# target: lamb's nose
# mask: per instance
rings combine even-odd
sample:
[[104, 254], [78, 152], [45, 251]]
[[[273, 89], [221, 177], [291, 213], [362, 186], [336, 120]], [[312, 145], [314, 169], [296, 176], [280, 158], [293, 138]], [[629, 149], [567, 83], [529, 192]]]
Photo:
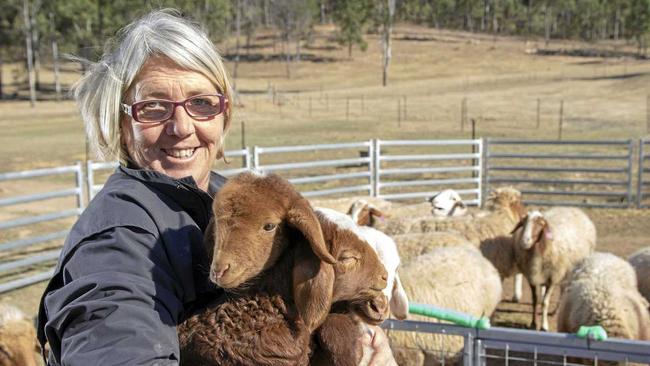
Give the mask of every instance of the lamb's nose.
[[211, 270], [211, 277], [214, 282], [215, 282], [222, 278], [227, 271], [229, 270], [230, 266], [230, 264], [226, 264], [225, 266], [213, 266]]

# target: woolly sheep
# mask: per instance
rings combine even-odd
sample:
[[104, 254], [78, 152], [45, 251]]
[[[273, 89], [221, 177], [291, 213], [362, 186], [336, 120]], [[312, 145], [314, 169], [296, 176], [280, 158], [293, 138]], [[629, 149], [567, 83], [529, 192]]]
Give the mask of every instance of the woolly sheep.
[[346, 232], [313, 211], [308, 202], [285, 180], [275, 175], [260, 175], [244, 173], [230, 179], [221, 189], [213, 204], [214, 220], [206, 236], [206, 244], [213, 253], [210, 279], [227, 291], [227, 295], [211, 305], [204, 311], [191, 317], [179, 326], [179, 339], [181, 346], [181, 363], [189, 365], [233, 365], [248, 364], [271, 365], [306, 365], [309, 361], [311, 333], [323, 323], [333, 303], [342, 302], [365, 321], [375, 324], [386, 318], [389, 303], [381, 292], [386, 285], [386, 272], [374, 251], [351, 232]]
[[[521, 193], [513, 188], [505, 187], [493, 191], [486, 204], [490, 211], [483, 216], [474, 218], [469, 216], [463, 217], [442, 219], [432, 218], [419, 218], [400, 220], [390, 220], [385, 223], [379, 223], [374, 227], [386, 227], [387, 232], [401, 232], [411, 230], [408, 236], [393, 235], [402, 251], [402, 257], [406, 262], [413, 254], [422, 253], [429, 247], [455, 245], [463, 242], [456, 234], [461, 236], [479, 248], [483, 254], [497, 269], [502, 280], [516, 274], [515, 281], [514, 298], [517, 302], [521, 297], [521, 288], [522, 278], [517, 267], [514, 256], [512, 238], [510, 234], [513, 229], [526, 213], [521, 198]], [[419, 231], [427, 234], [416, 235]]]
[[[475, 247], [467, 245], [435, 248], [405, 264], [400, 271], [403, 285], [410, 301], [429, 304], [466, 313], [478, 317], [491, 315], [495, 309], [501, 298], [502, 289], [499, 275], [490, 262], [485, 259]], [[463, 337], [435, 334], [435, 335], [410, 332], [400, 332], [390, 331], [389, 337], [396, 360], [401, 365], [438, 364], [444, 360], [450, 362], [457, 361], [463, 346]], [[431, 318], [413, 315], [414, 320], [435, 321]], [[444, 347], [445, 353], [442, 357], [440, 353]]]
[[36, 336], [36, 332], [32, 320], [27, 317], [23, 312], [13, 306], [6, 304], [0, 304], [0, 366], [36, 366], [36, 353], [39, 349]]
[[630, 256], [628, 260], [636, 272], [638, 284], [638, 288], [640, 292], [644, 297], [644, 298], [650, 302], [650, 246], [639, 250]]
[[438, 247], [443, 247], [465, 245], [472, 245], [468, 240], [459, 233], [455, 231], [447, 231], [443, 232], [417, 233], [395, 235], [393, 238], [396, 244], [399, 255], [403, 263], [407, 263], [419, 256], [427, 253], [431, 250]]
[[533, 300], [533, 305], [531, 328], [538, 329], [537, 316], [537, 309], [538, 301], [537, 290], [544, 286], [542, 305], [542, 330], [548, 330], [548, 311], [551, 295], [554, 289], [565, 277], [576, 263], [593, 252], [596, 242], [596, 230], [594, 224], [582, 210], [570, 207], [555, 207], [544, 212], [532, 211], [513, 229], [514, 251], [518, 266], [530, 284]]
[[436, 195], [430, 198], [429, 201], [432, 207], [432, 215], [440, 217], [450, 217], [463, 216], [467, 214], [467, 207], [457, 192], [452, 189], [445, 189]]
[[574, 333], [583, 325], [589, 326], [600, 325], [607, 331], [609, 337], [642, 340], [650, 340], [650, 315], [648, 311], [648, 301], [642, 297], [637, 288], [635, 272], [631, 265], [624, 260], [610, 253], [594, 253], [577, 264], [569, 276], [568, 284], [561, 299], [558, 312], [558, 331]]

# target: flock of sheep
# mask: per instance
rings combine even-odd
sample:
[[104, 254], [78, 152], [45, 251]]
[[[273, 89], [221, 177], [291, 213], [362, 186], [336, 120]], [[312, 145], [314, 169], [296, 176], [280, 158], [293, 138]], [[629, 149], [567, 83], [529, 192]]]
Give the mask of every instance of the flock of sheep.
[[[522, 202], [521, 194], [513, 188], [496, 189], [488, 198], [485, 211], [469, 211], [456, 192], [447, 189], [424, 204], [400, 205], [374, 198], [307, 201], [287, 181], [277, 176], [243, 173], [227, 181], [213, 204], [214, 218], [205, 237], [211, 259], [210, 279], [225, 290], [228, 295], [178, 326], [182, 365], [301, 365], [314, 364], [357, 365], [365, 363], [368, 354], [354, 341], [391, 315], [399, 319], [435, 320], [408, 314], [409, 302], [425, 303], [479, 317], [492, 315], [502, 298], [503, 279], [516, 275], [514, 301], [521, 299], [522, 274], [530, 285], [533, 301], [531, 324], [532, 329], [549, 330], [549, 304], [552, 293], [561, 292], [556, 328], [562, 332], [576, 332], [581, 325], [602, 325], [611, 337], [650, 340], [650, 247], [637, 252], [626, 261], [611, 254], [596, 252], [596, 228], [587, 215], [577, 208], [556, 207], [543, 211], [529, 211]], [[388, 332], [393, 352], [399, 365], [419, 365], [458, 361], [463, 343], [462, 337], [407, 332]], [[20, 355], [34, 350], [33, 326], [27, 319], [7, 307], [0, 310], [0, 348], [11, 351], [0, 353], [0, 365], [32, 365]], [[537, 314], [537, 304], [541, 304], [541, 322]]]

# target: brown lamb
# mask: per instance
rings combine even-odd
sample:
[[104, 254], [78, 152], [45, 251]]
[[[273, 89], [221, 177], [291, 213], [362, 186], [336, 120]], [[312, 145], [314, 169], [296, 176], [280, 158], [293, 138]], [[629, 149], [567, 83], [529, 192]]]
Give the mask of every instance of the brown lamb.
[[[388, 304], [381, 291], [386, 285], [386, 272], [373, 249], [351, 232], [342, 231], [321, 216], [317, 216], [307, 201], [285, 180], [275, 175], [262, 175], [243, 173], [229, 180], [218, 193], [213, 205], [214, 221], [206, 235], [206, 243], [213, 255], [210, 276], [211, 280], [226, 290], [226, 295], [202, 312], [191, 317], [179, 326], [179, 340], [181, 348], [181, 365], [307, 365], [313, 348], [310, 334], [324, 322], [334, 302], [356, 313], [365, 321], [376, 324], [387, 316]], [[360, 357], [357, 352], [349, 357]]]

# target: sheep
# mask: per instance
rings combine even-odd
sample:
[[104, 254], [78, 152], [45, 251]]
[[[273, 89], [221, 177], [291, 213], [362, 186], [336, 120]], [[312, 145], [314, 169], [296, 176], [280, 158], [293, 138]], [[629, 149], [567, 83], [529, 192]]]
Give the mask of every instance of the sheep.
[[365, 196], [351, 196], [353, 197], [348, 197], [332, 199], [312, 198], [309, 200], [313, 207], [328, 208], [340, 212], [345, 212], [358, 201], [364, 201], [381, 211], [388, 212], [396, 205], [394, 202], [388, 201], [381, 198]]
[[37, 366], [36, 354], [39, 350], [35, 329], [32, 320], [28, 318], [25, 314], [15, 307], [7, 304], [0, 304], [0, 366]]
[[440, 217], [452, 217], [463, 216], [467, 214], [467, 207], [457, 192], [452, 189], [445, 189], [429, 199], [432, 207], [432, 215]]
[[638, 284], [638, 288], [640, 292], [644, 297], [644, 298], [650, 302], [650, 247], [646, 247], [637, 251], [627, 259], [634, 268], [636, 272]]
[[[489, 261], [485, 259], [475, 247], [469, 245], [435, 248], [405, 264], [400, 271], [403, 285], [410, 301], [429, 304], [462, 312], [478, 317], [492, 315], [501, 298], [502, 290], [499, 274]], [[399, 365], [409, 365], [436, 364], [443, 361], [448, 362], [457, 361], [463, 346], [463, 338], [458, 336], [449, 336], [441, 334], [426, 334], [411, 332], [398, 332], [390, 331], [389, 336], [392, 350]], [[434, 321], [430, 318], [414, 315], [409, 316], [417, 320]], [[440, 354], [444, 348], [444, 354]]]
[[624, 260], [610, 253], [595, 253], [581, 260], [570, 273], [568, 283], [560, 302], [557, 321], [559, 332], [576, 332], [582, 325], [601, 325], [607, 332], [609, 337], [642, 340], [650, 340], [650, 315], [648, 311], [649, 302], [638, 292], [635, 272], [632, 266]]
[[518, 266], [528, 281], [532, 292], [533, 305], [531, 328], [539, 330], [536, 311], [538, 303], [537, 290], [544, 286], [542, 305], [542, 329], [548, 332], [548, 310], [551, 295], [554, 289], [565, 277], [576, 263], [593, 252], [596, 244], [596, 230], [594, 224], [581, 209], [569, 207], [554, 207], [542, 213], [538, 211], [532, 211], [520, 221], [513, 230], [514, 250], [515, 258]]
[[210, 280], [226, 290], [226, 294], [203, 311], [192, 316], [179, 326], [179, 342], [181, 346], [181, 363], [189, 365], [307, 365], [311, 349], [311, 335], [325, 320], [333, 303], [341, 304], [368, 323], [377, 324], [385, 319], [389, 307], [382, 291], [386, 285], [386, 272], [373, 250], [353, 233], [341, 230], [323, 216], [315, 213], [307, 201], [285, 180], [276, 175], [259, 175], [251, 173], [242, 173], [228, 181], [219, 191], [213, 204], [214, 219], [206, 235], [206, 247], [212, 252]]
[[361, 239], [370, 245], [375, 251], [387, 271], [387, 286], [383, 291], [389, 301], [391, 312], [397, 319], [405, 319], [408, 312], [408, 299], [404, 291], [397, 271], [401, 261], [397, 245], [393, 239], [380, 231], [370, 227], [357, 225], [351, 217], [335, 210], [318, 207], [314, 210], [324, 215], [330, 220], [342, 228], [354, 232]]
[[499, 272], [502, 279], [515, 275], [514, 292], [514, 300], [518, 302], [521, 297], [522, 277], [519, 273], [514, 256], [511, 231], [526, 213], [519, 191], [509, 187], [494, 190], [487, 202], [489, 210], [485, 215], [478, 217], [469, 216], [449, 218], [442, 220], [438, 218], [416, 218], [401, 220], [389, 220], [383, 223], [379, 222], [374, 226], [381, 230], [383, 226], [390, 233], [407, 233], [405, 234], [393, 234], [403, 259], [407, 261], [415, 255], [424, 253], [430, 247], [462, 244], [466, 239], [479, 248], [484, 256], [492, 263]]

